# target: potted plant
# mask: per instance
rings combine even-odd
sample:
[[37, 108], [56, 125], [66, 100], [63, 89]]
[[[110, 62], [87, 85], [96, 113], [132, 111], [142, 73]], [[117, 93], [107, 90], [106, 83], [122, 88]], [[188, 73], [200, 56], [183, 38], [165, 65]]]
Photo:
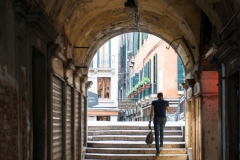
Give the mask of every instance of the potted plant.
[[133, 93], [135, 97], [138, 93], [137, 94], [137, 90], [136, 85], [133, 89]]
[[144, 82], [142, 81], [141, 80], [138, 84], [138, 91], [139, 93], [143, 91], [144, 89]]
[[144, 88], [150, 88], [150, 79], [148, 77], [144, 77], [143, 81], [144, 83]]

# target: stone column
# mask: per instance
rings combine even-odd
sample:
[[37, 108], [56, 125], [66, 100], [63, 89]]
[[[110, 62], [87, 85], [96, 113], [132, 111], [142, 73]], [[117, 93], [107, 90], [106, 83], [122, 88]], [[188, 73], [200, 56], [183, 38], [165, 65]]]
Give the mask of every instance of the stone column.
[[190, 128], [189, 130], [190, 126], [189, 124], [190, 120], [189, 113], [188, 101], [186, 101], [186, 95], [187, 89], [188, 87], [186, 83], [182, 83], [181, 86], [184, 90], [184, 95], [186, 103], [184, 104], [186, 105], [185, 108], [185, 128], [184, 133], [183, 137], [184, 135], [185, 144], [185, 148], [189, 148], [190, 146], [190, 142], [189, 142], [191, 138], [190, 137], [189, 132]]
[[196, 146], [195, 148], [196, 138], [196, 124], [195, 107], [195, 97], [193, 95], [193, 87], [195, 83], [195, 79], [186, 79], [186, 83], [188, 87], [187, 92], [187, 97], [186, 95], [187, 103], [187, 109], [186, 109], [189, 119], [186, 120], [186, 121], [188, 128], [188, 144], [191, 149], [192, 147], [192, 155], [188, 155], [194, 160], [195, 160]]
[[205, 160], [217, 160], [219, 159], [218, 154], [218, 110], [218, 85], [217, 87], [218, 81], [218, 75], [217, 71], [202, 71], [201, 74], [200, 81], [201, 89], [202, 103], [201, 112], [202, 118], [201, 116], [202, 124], [202, 159]]
[[81, 154], [81, 158], [83, 158], [86, 149], [87, 143], [87, 131], [86, 133], [87, 127], [87, 117], [86, 119], [87, 114], [86, 95], [87, 97], [86, 89], [86, 85], [88, 77], [87, 78], [88, 70], [87, 68], [80, 68], [79, 66], [78, 72], [79, 70], [79, 74], [81, 74], [80, 78], [80, 82], [81, 98], [81, 112], [81, 123], [84, 127], [83, 129], [81, 126], [81, 136], [83, 135], [85, 137], [81, 137]]

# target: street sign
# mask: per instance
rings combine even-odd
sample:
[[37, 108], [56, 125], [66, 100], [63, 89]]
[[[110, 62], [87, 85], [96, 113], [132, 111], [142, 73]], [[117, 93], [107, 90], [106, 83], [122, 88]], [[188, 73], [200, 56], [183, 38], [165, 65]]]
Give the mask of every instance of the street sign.
[[88, 91], [88, 107], [90, 108], [94, 106], [98, 105], [98, 95], [95, 93]]
[[136, 107], [136, 102], [130, 101], [122, 101], [118, 102], [118, 108], [121, 109], [135, 109]]

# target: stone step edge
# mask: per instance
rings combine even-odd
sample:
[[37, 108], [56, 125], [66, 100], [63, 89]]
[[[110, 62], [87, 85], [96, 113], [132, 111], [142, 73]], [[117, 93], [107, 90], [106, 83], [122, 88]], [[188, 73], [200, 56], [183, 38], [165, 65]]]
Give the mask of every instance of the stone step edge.
[[[126, 137], [131, 138], [135, 138], [133, 137], [139, 138], [146, 137], [146, 135], [94, 135], [92, 136], [88, 136], [89, 138], [96, 137], [116, 137], [121, 138], [119, 137], [123, 138]], [[183, 138], [183, 136], [181, 135], [166, 135], [168, 136], [164, 136], [164, 138]], [[154, 138], [154, 135], [153, 136]]]
[[[98, 153], [85, 153], [85, 157], [87, 155], [94, 156], [92, 155], [97, 156], [95, 155], [99, 156], [112, 157], [112, 156], [117, 157], [115, 156], [121, 157], [119, 156], [124, 157], [130, 156], [139, 157], [145, 157], [154, 156], [157, 154], [110, 154], [102, 153], [104, 154]], [[160, 152], [159, 156], [172, 156], [170, 157], [175, 156], [187, 156], [187, 154], [161, 154]]]
[[[86, 151], [87, 150], [130, 150], [134, 151], [141, 150], [151, 150], [149, 151], [154, 150], [154, 151], [157, 149], [153, 148], [101, 148], [91, 147], [87, 147]], [[187, 151], [187, 149], [185, 148], [163, 148], [162, 150], [170, 151], [179, 150], [183, 151]]]
[[[86, 143], [93, 143], [102, 144], [100, 143], [105, 144], [109, 144], [109, 142], [111, 142], [111, 144], [144, 144], [146, 143], [142, 141], [89, 141]], [[163, 141], [163, 143], [168, 145], [173, 144], [185, 144], [185, 142], [173, 142]]]
[[[88, 130], [88, 132], [103, 132], [114, 131], [118, 132], [116, 131], [120, 132], [118, 131], [124, 132], [122, 131], [131, 132], [146, 132], [150, 130]], [[180, 132], [183, 130], [170, 130], [164, 129], [164, 132]], [[154, 132], [154, 129], [151, 130]]]
[[[93, 130], [97, 128], [99, 129], [101, 128], [103, 130], [114, 128], [115, 128], [115, 130], [123, 129], [124, 130], [132, 130], [130, 129], [135, 130], [137, 129], [142, 130], [148, 130], [148, 125], [144, 126], [88, 126], [88, 130], [92, 130], [93, 128]], [[183, 128], [180, 126], [165, 126], [166, 129], [174, 130], [174, 127], [177, 131], [178, 130]], [[152, 124], [151, 129], [154, 129]]]

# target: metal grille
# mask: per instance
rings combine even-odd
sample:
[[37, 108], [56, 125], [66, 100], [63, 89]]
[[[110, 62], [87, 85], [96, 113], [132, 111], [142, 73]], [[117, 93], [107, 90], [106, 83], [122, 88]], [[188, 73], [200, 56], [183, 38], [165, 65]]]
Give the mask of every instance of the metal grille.
[[67, 160], [71, 160], [72, 154], [72, 148], [71, 150], [72, 143], [71, 139], [72, 135], [71, 118], [71, 110], [72, 112], [71, 107], [71, 87], [69, 86], [67, 86], [66, 93], [66, 154]]
[[75, 98], [75, 122], [76, 138], [76, 160], [80, 159], [79, 158], [79, 139], [80, 141], [79, 136], [80, 136], [79, 131], [80, 133], [79, 126], [79, 101], [80, 93], [76, 91]]
[[60, 80], [59, 80], [55, 77], [53, 77], [52, 86], [52, 107], [53, 105], [52, 113], [52, 127], [53, 131], [52, 138], [52, 145], [53, 151], [52, 149], [53, 160], [61, 160], [62, 158], [62, 119], [62, 84]]

